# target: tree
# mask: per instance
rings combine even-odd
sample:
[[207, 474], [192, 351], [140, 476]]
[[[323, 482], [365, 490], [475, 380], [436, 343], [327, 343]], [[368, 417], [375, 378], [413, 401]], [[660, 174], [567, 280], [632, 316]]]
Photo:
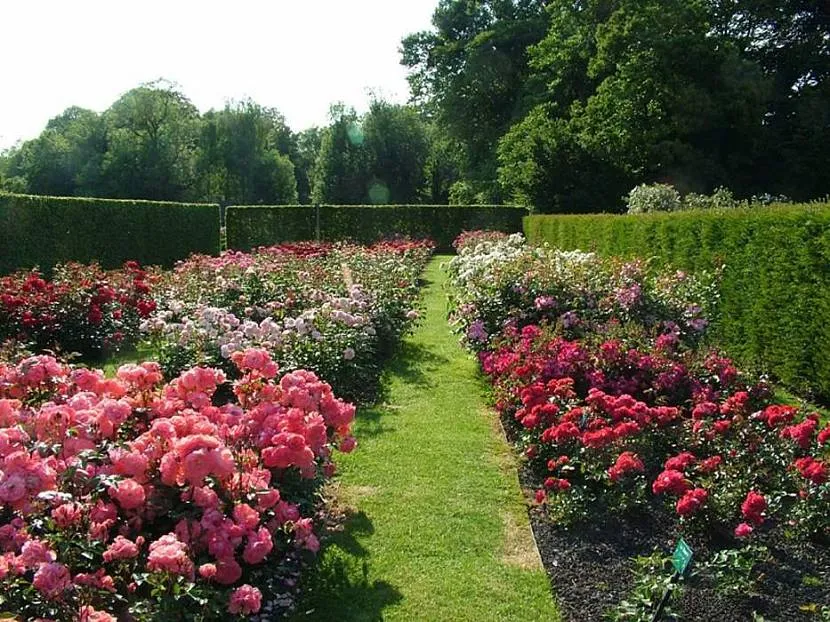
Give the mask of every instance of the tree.
[[330, 110], [331, 125], [324, 130], [313, 176], [312, 199], [313, 203], [344, 204], [365, 204], [370, 202], [369, 192], [371, 177], [369, 169], [371, 158], [365, 140], [361, 119], [353, 109], [337, 103]]
[[426, 127], [418, 113], [411, 107], [391, 104], [375, 98], [362, 122], [365, 145], [369, 153], [368, 163], [370, 176], [370, 201], [374, 203], [415, 204], [422, 200], [425, 187], [425, 166], [429, 151]]
[[403, 63], [409, 67], [412, 96], [464, 150], [464, 167], [453, 196], [467, 200], [479, 196], [498, 197], [489, 184], [497, 174], [501, 191], [509, 198], [553, 210], [622, 208], [621, 195], [635, 183], [669, 181], [685, 191], [707, 192], [720, 185], [730, 185], [740, 197], [771, 191], [804, 200], [830, 192], [830, 178], [812, 173], [830, 167], [830, 3], [799, 0], [550, 0], [546, 2], [443, 0], [433, 18], [434, 30], [409, 36], [402, 45]]
[[262, 107], [251, 100], [229, 102], [223, 110], [206, 112], [202, 123], [199, 154], [197, 166], [201, 197], [227, 204], [288, 204], [297, 202], [297, 184], [294, 174], [294, 167], [287, 153], [281, 152], [281, 148], [288, 150], [292, 143], [292, 137], [281, 115], [274, 109]]
[[319, 127], [311, 127], [296, 134], [297, 156], [294, 162], [298, 193], [299, 204], [309, 204], [311, 200], [314, 168], [321, 147], [323, 132]]
[[139, 86], [123, 95], [104, 114], [107, 131], [108, 149], [103, 159], [103, 195], [112, 197], [178, 201], [195, 198], [195, 172], [200, 116], [194, 105], [170, 84], [160, 81]]
[[9, 156], [9, 173], [24, 180], [26, 191], [35, 194], [71, 196], [94, 193], [98, 188], [101, 170], [101, 163], [106, 144], [105, 130], [99, 115], [93, 111], [71, 106], [60, 115], [50, 120], [40, 136], [24, 143]]
[[409, 68], [409, 80], [414, 102], [436, 117], [439, 124], [464, 149], [465, 177], [484, 185], [494, 182], [496, 170], [496, 144], [523, 111], [526, 96], [527, 48], [545, 35], [546, 23], [543, 0], [441, 0], [433, 18], [434, 30], [409, 35], [402, 43], [402, 63]]

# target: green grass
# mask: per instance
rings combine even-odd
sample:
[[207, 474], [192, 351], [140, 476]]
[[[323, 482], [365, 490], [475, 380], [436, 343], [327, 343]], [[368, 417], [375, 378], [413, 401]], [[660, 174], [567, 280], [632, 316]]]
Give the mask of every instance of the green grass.
[[486, 407], [486, 388], [473, 359], [460, 348], [445, 319], [446, 303], [439, 257], [433, 260], [426, 271], [425, 318], [388, 366], [383, 379], [384, 398], [379, 406], [359, 412], [355, 431], [360, 444], [353, 454], [339, 457], [340, 475], [333, 491], [334, 507], [345, 511], [344, 528], [334, 533], [314, 568], [307, 571], [303, 586], [305, 595], [293, 620], [373, 621], [378, 620], [527, 621], [560, 619], [535, 549], [511, 451], [501, 433], [496, 415]]

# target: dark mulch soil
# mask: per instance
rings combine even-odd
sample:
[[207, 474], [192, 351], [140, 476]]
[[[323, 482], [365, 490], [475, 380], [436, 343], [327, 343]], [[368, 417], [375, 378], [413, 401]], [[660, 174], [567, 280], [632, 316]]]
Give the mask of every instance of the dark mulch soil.
[[[650, 554], [657, 548], [670, 555], [678, 537], [667, 514], [664, 520], [659, 509], [648, 515], [624, 520], [598, 516], [584, 524], [567, 529], [552, 522], [543, 508], [535, 507], [530, 510], [531, 523], [541, 556], [565, 621], [600, 621], [609, 609], [628, 596], [634, 585], [632, 557]], [[753, 620], [753, 612], [760, 614], [765, 621], [819, 620], [821, 605], [830, 605], [830, 547], [808, 543], [794, 543], [766, 534], [757, 534], [756, 542], [765, 544], [769, 549], [772, 561], [759, 566], [758, 594], [735, 597], [724, 596], [702, 578], [685, 580], [682, 596], [672, 605], [681, 620], [729, 622]], [[685, 535], [698, 559], [705, 560], [715, 550], [738, 546], [728, 535], [721, 542]], [[539, 484], [525, 467], [519, 475], [524, 488], [535, 489]]]

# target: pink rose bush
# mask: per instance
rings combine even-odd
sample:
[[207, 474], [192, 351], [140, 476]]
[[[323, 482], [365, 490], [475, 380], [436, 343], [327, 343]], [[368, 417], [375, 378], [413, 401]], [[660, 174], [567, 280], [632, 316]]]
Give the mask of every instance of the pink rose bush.
[[711, 286], [686, 274], [650, 272], [639, 262], [623, 264], [586, 255], [529, 248], [516, 236], [460, 246], [460, 255], [450, 268], [455, 287], [452, 317], [463, 340], [478, 354], [482, 369], [493, 384], [497, 407], [533, 472], [538, 485], [534, 498], [559, 522], [574, 523], [597, 515], [651, 512], [657, 520], [671, 519], [679, 532], [731, 534], [742, 540], [779, 529], [789, 534], [826, 540], [830, 535], [830, 429], [815, 412], [774, 402], [764, 382], [751, 382], [729, 359], [699, 346], [709, 315]]
[[296, 566], [301, 554], [311, 555], [320, 548], [313, 521], [315, 490], [334, 473], [334, 450], [349, 451], [356, 445], [350, 431], [356, 409], [333, 394], [331, 387], [310, 371], [298, 370], [283, 374], [267, 351], [252, 349], [235, 352], [231, 358], [238, 371], [231, 385], [222, 370], [194, 367], [165, 384], [159, 364], [123, 365], [112, 379], [96, 371], [64, 365], [47, 356], [30, 357], [17, 365], [0, 365], [0, 581], [5, 606], [27, 619], [116, 620], [130, 612], [133, 620], [186, 619], [206, 620], [257, 613], [265, 599], [281, 592], [283, 574]]

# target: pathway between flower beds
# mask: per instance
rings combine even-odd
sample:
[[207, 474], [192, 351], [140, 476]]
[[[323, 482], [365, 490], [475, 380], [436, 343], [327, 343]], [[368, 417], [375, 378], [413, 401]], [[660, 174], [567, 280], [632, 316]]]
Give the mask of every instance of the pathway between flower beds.
[[549, 584], [534, 546], [512, 456], [498, 424], [497, 416], [487, 408], [485, 383], [479, 379], [475, 361], [460, 348], [446, 321], [445, 276], [439, 266], [447, 257], [434, 257], [425, 274], [425, 316], [413, 336], [405, 340], [399, 354], [389, 364], [383, 380], [384, 397], [379, 407], [360, 411], [355, 431], [360, 444], [353, 454], [337, 458], [341, 469], [334, 494], [336, 511], [342, 515], [342, 528], [334, 533], [317, 566], [304, 578], [306, 596], [299, 607], [295, 620], [510, 620], [525, 621], [558, 619]]

